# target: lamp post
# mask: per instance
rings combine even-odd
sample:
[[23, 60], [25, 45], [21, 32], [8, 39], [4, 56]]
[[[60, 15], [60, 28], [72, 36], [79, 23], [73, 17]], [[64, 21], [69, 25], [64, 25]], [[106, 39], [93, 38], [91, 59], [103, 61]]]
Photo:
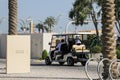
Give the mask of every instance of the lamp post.
[[34, 27], [33, 20], [31, 18], [32, 17], [27, 18], [26, 23], [27, 21], [30, 27], [30, 33], [34, 33]]
[[65, 33], [68, 33], [68, 28], [70, 25], [71, 24], [75, 22], [76, 21], [69, 21], [66, 26]]

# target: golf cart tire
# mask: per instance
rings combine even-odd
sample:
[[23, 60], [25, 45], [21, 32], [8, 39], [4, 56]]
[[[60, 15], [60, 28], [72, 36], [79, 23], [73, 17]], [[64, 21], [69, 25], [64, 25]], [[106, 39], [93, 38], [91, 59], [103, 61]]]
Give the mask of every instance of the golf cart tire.
[[65, 62], [59, 62], [60, 65], [64, 65]]
[[74, 66], [74, 59], [72, 57], [68, 57], [67, 61], [67, 65], [70, 66]]
[[46, 65], [51, 65], [51, 62], [49, 57], [46, 57], [45, 60]]
[[82, 61], [84, 62], [81, 62], [82, 66], [85, 66], [86, 65], [86, 61]]

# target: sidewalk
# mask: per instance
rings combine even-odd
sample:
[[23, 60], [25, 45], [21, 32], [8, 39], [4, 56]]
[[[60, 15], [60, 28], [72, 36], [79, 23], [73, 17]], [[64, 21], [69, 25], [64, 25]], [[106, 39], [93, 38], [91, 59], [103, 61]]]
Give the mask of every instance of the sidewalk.
[[32, 63], [31, 67], [31, 71], [30, 73], [16, 74], [6, 74], [5, 71], [5, 60], [1, 59], [0, 60], [0, 80], [88, 80], [84, 71], [84, 67], [79, 64], [71, 67], [69, 66], [64, 65], [66, 66], [61, 66], [57, 64], [56, 63], [50, 66], [46, 66], [43, 60], [42, 61], [33, 59], [32, 61], [31, 59], [31, 65]]

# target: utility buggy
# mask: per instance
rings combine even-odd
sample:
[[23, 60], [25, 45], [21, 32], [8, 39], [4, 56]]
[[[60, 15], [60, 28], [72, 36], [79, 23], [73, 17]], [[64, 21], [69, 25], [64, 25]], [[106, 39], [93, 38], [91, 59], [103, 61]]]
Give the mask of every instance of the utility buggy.
[[[56, 35], [52, 35], [52, 38], [50, 44], [49, 42], [50, 47], [50, 51], [48, 56], [46, 57], [45, 61], [46, 65], [51, 65], [52, 62], [59, 62], [60, 65], [63, 65], [66, 61], [67, 63], [67, 65], [72, 66], [75, 64], [73, 63], [81, 62], [81, 63], [84, 67], [89, 57], [88, 54], [89, 56], [90, 51], [86, 49], [86, 48], [83, 42], [83, 34], [54, 34]], [[61, 39], [64, 39], [66, 44], [62, 45], [61, 46], [61, 51], [55, 54], [55, 49], [56, 45], [60, 42]], [[81, 42], [81, 44], [77, 45], [75, 43], [75, 38], [76, 36], [79, 37], [79, 38]]]

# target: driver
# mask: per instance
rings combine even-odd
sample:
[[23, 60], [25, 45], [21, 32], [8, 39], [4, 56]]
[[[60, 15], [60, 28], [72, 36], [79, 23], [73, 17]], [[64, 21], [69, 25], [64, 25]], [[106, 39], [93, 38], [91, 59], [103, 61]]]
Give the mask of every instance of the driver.
[[61, 51], [60, 48], [61, 50], [61, 45], [64, 44], [65, 44], [65, 42], [63, 38], [59, 44], [58, 42], [58, 45], [56, 47], [56, 51]]
[[[56, 54], [61, 51], [61, 45], [64, 44], [65, 44], [65, 40], [63, 38], [60, 43], [57, 44], [56, 49], [54, 53], [54, 57], [56, 57]], [[62, 55], [63, 55], [63, 54], [62, 53]]]

